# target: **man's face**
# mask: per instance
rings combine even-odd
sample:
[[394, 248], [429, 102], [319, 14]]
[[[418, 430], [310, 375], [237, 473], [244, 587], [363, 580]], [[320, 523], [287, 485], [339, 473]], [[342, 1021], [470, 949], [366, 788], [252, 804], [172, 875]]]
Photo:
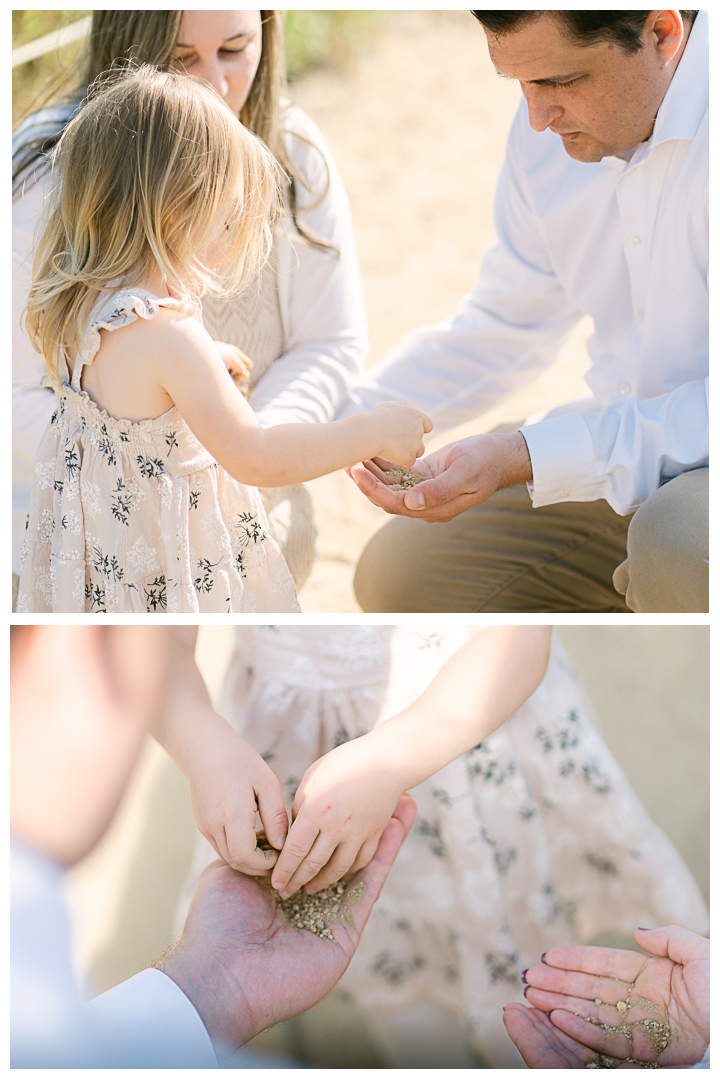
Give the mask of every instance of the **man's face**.
[[[643, 48], [630, 56], [617, 45], [606, 42], [587, 47], [577, 46], [564, 32], [561, 24], [551, 13], [522, 25], [520, 29], [503, 35], [487, 35], [491, 60], [500, 74], [519, 81], [528, 106], [531, 127], [537, 131], [551, 130], [562, 137], [565, 150], [574, 159], [585, 162], [599, 161], [603, 157], [624, 153], [651, 136], [654, 120], [679, 58], [680, 43], [670, 39], [674, 31], [658, 36], [656, 21], [647, 20], [643, 36]], [[651, 14], [674, 16], [674, 11]], [[683, 24], [678, 19], [674, 37]]]

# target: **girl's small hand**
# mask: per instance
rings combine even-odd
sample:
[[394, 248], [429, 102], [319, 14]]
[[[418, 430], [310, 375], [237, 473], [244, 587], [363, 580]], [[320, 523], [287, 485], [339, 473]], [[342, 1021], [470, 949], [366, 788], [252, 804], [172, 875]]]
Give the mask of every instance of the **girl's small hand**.
[[272, 884], [284, 897], [291, 895], [304, 885], [309, 885], [308, 892], [316, 892], [368, 863], [404, 789], [397, 770], [385, 754], [377, 750], [371, 734], [335, 748], [316, 762], [306, 771], [293, 803], [292, 812], [294, 821], [272, 875]]
[[251, 370], [253, 366], [252, 360], [238, 348], [231, 344], [220, 341], [215, 341], [214, 343], [218, 350], [225, 366], [231, 376], [236, 383], [245, 382], [249, 379]]
[[288, 821], [278, 780], [257, 752], [240, 738], [226, 722], [222, 720], [223, 727], [215, 724], [212, 737], [199, 740], [195, 746], [188, 775], [193, 812], [197, 826], [216, 851], [233, 869], [253, 876], [269, 876], [277, 859], [277, 854], [262, 851], [256, 843], [256, 810], [259, 811], [266, 836], [274, 848], [281, 849], [287, 832]]
[[370, 414], [380, 425], [380, 436], [383, 444], [375, 457], [380, 457], [409, 468], [424, 452], [423, 435], [432, 431], [432, 422], [427, 415], [402, 402], [385, 402], [375, 407]]

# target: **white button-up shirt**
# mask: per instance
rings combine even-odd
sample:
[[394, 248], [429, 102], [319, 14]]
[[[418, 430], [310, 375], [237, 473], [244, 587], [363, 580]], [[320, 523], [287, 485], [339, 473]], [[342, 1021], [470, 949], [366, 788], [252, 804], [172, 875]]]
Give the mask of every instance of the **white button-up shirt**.
[[63, 897], [64, 870], [43, 854], [16, 842], [11, 847], [10, 875], [11, 893], [11, 1050], [12, 1068], [218, 1068], [210, 1036], [191, 1002], [168, 975], [151, 968], [86, 1004], [81, 999], [70, 960], [71, 927]]
[[496, 246], [485, 256], [477, 283], [455, 317], [408, 334], [356, 387], [347, 414], [392, 398], [406, 400], [429, 413], [437, 428], [452, 427], [490, 409], [548, 368], [581, 316], [591, 315], [595, 329], [586, 346], [592, 363], [586, 378], [594, 398], [558, 410], [523, 428], [533, 466], [532, 505], [541, 506], [562, 500], [589, 501], [604, 498], [620, 514], [630, 513], [667, 479], [708, 463], [708, 27], [707, 12], [699, 12], [657, 117], [652, 137], [638, 146], [629, 159], [611, 157], [587, 164], [568, 157], [558, 134], [532, 132], [523, 100], [513, 124], [496, 196]]

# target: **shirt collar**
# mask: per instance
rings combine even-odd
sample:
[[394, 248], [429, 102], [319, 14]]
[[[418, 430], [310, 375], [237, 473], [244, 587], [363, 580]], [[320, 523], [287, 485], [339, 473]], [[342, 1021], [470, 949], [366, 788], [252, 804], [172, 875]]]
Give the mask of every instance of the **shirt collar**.
[[695, 137], [708, 107], [709, 93], [709, 63], [708, 18], [707, 11], [698, 11], [683, 54], [660, 107], [650, 142], [656, 145], [661, 142], [672, 139], [691, 140]]
[[674, 139], [692, 141], [696, 134], [708, 108], [709, 94], [709, 65], [708, 16], [706, 11], [698, 11], [693, 24], [681, 59], [659, 108], [652, 136], [640, 145], [629, 163], [623, 159], [613, 156], [602, 159], [603, 164], [620, 169], [645, 162], [659, 143]]

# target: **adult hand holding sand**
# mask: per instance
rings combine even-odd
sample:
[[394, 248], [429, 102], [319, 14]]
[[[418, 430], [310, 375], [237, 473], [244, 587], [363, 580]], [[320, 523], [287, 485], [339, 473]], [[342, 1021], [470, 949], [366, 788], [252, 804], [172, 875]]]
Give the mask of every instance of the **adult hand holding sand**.
[[386, 473], [395, 466], [379, 459], [353, 466], [347, 472], [370, 501], [388, 513], [433, 522], [447, 522], [470, 508], [483, 502], [499, 490], [532, 481], [532, 468], [526, 444], [521, 432], [483, 434], [450, 443], [413, 465], [413, 471], [428, 476], [427, 482], [419, 481], [409, 490], [394, 491], [388, 486], [394, 481]]
[[635, 930], [635, 940], [650, 956], [625, 950], [590, 947], [565, 947], [550, 949], [541, 963], [524, 972], [527, 1000], [535, 1007], [530, 1010], [515, 1002], [507, 1006], [504, 1015], [505, 1026], [530, 1068], [576, 1068], [599, 1067], [643, 1068], [656, 1061], [661, 1068], [689, 1068], [701, 1060], [709, 1043], [709, 940], [674, 925], [654, 930]]
[[403, 794], [383, 834], [372, 862], [352, 880], [360, 888], [356, 902], [348, 902], [353, 924], [332, 926], [333, 941], [325, 940], [308, 931], [287, 926], [268, 889], [258, 879], [239, 874], [217, 860], [204, 871], [195, 894], [181, 938], [177, 946], [157, 965], [182, 989], [202, 1017], [220, 1062], [258, 1033], [315, 1005], [335, 986], [353, 956], [363, 928], [401, 844], [411, 829], [417, 811], [411, 798]]

